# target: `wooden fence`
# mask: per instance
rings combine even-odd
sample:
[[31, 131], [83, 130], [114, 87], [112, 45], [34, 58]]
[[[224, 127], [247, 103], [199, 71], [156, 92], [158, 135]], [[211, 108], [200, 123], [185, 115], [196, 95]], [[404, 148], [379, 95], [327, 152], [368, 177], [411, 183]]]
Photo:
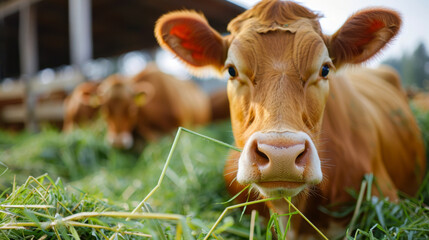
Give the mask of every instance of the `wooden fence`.
[[[56, 78], [49, 82], [43, 82], [36, 78], [30, 79], [33, 98], [34, 103], [30, 105], [34, 107], [32, 110], [34, 119], [31, 120], [38, 125], [42, 123], [51, 123], [59, 126], [62, 123], [64, 114], [64, 100], [69, 93], [73, 90], [75, 86], [84, 80], [83, 76], [75, 73], [75, 74], [65, 77]], [[9, 127], [21, 129], [28, 121], [28, 115], [26, 103], [26, 87], [23, 81], [4, 82], [0, 88], [0, 127], [5, 128], [9, 128]]]

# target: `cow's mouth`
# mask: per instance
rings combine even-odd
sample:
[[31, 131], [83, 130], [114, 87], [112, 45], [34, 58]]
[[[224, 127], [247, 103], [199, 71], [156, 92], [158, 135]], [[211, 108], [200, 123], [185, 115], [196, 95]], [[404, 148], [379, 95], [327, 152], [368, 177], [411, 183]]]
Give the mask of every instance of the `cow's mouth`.
[[258, 186], [266, 188], [287, 188], [289, 189], [298, 188], [305, 184], [305, 182], [300, 182], [282, 181], [273, 181], [269, 182], [261, 182], [257, 183]]
[[303, 182], [280, 181], [270, 181], [268, 182], [262, 182], [254, 183], [254, 184], [261, 194], [266, 197], [291, 197], [295, 196], [307, 187], [307, 183]]

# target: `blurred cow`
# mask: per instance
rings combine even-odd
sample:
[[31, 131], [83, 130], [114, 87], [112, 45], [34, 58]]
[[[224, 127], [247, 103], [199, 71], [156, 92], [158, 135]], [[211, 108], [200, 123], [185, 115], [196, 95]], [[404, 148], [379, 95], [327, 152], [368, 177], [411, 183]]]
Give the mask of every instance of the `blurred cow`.
[[418, 109], [421, 111], [428, 112], [429, 112], [429, 93], [425, 92], [420, 92], [416, 94], [411, 100], [412, 105], [413, 105]]
[[216, 90], [209, 95], [210, 99], [210, 105], [211, 111], [212, 121], [218, 121], [223, 120], [230, 119], [230, 115], [229, 102], [226, 88], [222, 88], [217, 90]]
[[97, 96], [97, 90], [99, 83], [93, 82], [84, 82], [77, 86], [72, 93], [72, 94], [65, 99], [64, 104], [65, 111], [63, 129], [65, 131], [69, 131], [73, 129], [78, 126], [81, 126], [88, 123], [97, 117], [99, 109], [99, 100]]
[[209, 100], [208, 96], [204, 93], [194, 84], [190, 81], [182, 81], [160, 71], [154, 66], [150, 66], [129, 80], [119, 75], [113, 75], [106, 79], [99, 87], [99, 93], [101, 101], [101, 111], [108, 124], [107, 137], [108, 142], [114, 147], [127, 149], [131, 147], [134, 141], [132, 133], [134, 131], [146, 140], [151, 141], [158, 139], [161, 136], [172, 131], [180, 126], [188, 127], [194, 125], [207, 123], [210, 119], [210, 113]]
[[425, 92], [415, 88], [410, 87], [406, 89], [406, 93], [407, 97], [411, 104], [413, 106], [419, 110], [420, 111], [425, 112], [429, 112], [429, 92]]

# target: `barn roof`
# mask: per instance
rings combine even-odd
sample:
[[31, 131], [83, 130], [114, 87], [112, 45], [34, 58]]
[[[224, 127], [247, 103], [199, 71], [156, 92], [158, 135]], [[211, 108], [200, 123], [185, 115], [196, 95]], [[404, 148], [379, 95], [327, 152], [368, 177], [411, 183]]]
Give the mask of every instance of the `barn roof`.
[[[155, 21], [165, 12], [180, 9], [193, 9], [203, 12], [212, 26], [220, 32], [225, 32], [227, 23], [234, 17], [244, 11], [243, 8], [225, 0], [90, 0], [92, 20], [91, 26], [92, 38], [92, 58], [117, 56], [126, 52], [142, 49], [152, 49], [158, 46], [152, 32]], [[69, 0], [0, 0], [0, 79], [7, 77], [19, 77], [20, 73], [19, 34], [19, 9], [22, 4], [31, 3], [35, 10], [38, 59], [38, 69], [53, 68], [70, 63]]]

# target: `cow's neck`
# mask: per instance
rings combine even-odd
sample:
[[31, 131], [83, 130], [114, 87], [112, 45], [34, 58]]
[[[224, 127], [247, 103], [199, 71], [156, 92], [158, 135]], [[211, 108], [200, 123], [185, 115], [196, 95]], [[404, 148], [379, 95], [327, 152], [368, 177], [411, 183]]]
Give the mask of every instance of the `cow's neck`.
[[[322, 149], [319, 149], [320, 158], [322, 159], [322, 169], [324, 176], [324, 180], [319, 186], [322, 194], [327, 204], [344, 202], [352, 200], [352, 196], [342, 189], [349, 188], [358, 189], [363, 175], [370, 170], [369, 160], [366, 165], [361, 159], [368, 159], [371, 154], [367, 149], [371, 149], [371, 147], [358, 147], [370, 144], [366, 139], [370, 119], [365, 114], [365, 105], [362, 101], [360, 94], [354, 87], [348, 78], [339, 75], [330, 79], [330, 92], [325, 109], [320, 139]], [[361, 148], [361, 152], [356, 150]], [[353, 171], [348, 170], [353, 169]]]

